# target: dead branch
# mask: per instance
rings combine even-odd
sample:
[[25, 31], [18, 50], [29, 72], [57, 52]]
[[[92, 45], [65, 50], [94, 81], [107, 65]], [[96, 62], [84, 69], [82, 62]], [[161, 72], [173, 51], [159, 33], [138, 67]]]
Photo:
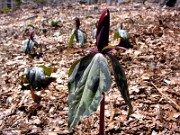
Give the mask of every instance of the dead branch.
[[151, 81], [151, 85], [155, 88], [156, 88], [157, 91], [161, 94], [163, 98], [169, 102], [171, 106], [175, 108], [176, 110], [180, 111], [180, 106], [174, 101], [165, 94], [152, 82]]

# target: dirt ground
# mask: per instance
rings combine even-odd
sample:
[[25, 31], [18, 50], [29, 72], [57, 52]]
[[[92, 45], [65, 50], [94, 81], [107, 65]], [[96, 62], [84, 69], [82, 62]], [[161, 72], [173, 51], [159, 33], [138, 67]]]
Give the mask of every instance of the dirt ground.
[[[128, 108], [122, 98], [114, 82], [113, 83], [110, 91], [106, 93], [105, 118], [105, 130], [108, 135], [174, 135], [180, 134], [180, 12], [173, 9], [169, 9], [161, 8], [157, 5], [144, 5], [132, 3], [121, 5], [92, 5], [90, 6], [77, 4], [66, 4], [55, 7], [46, 7], [35, 9], [23, 9], [4, 14], [0, 14], [0, 134], [7, 135], [19, 135], [23, 134], [32, 135], [57, 135], [61, 134], [88, 135], [93, 135], [98, 134], [99, 124], [99, 109], [93, 114], [86, 118], [81, 120], [80, 124], [71, 131], [68, 130], [67, 122], [68, 118], [68, 108], [67, 103], [68, 89], [67, 85], [68, 75], [68, 71], [73, 61], [87, 54], [86, 47], [95, 47], [95, 39], [92, 39], [91, 32], [100, 15], [104, 8], [110, 9], [110, 39], [109, 44], [114, 45], [119, 43], [119, 39], [114, 41], [114, 33], [122, 22], [130, 35], [133, 48], [126, 51], [119, 50], [114, 53], [122, 65], [126, 73], [128, 82], [130, 95], [135, 112], [130, 116], [129, 120], [126, 120], [127, 112]], [[38, 66], [45, 65], [58, 69], [51, 75], [57, 78], [56, 82], [52, 82], [48, 87], [40, 91], [34, 92], [42, 97], [42, 101], [38, 104], [33, 101], [30, 94], [30, 90], [21, 90], [20, 81], [20, 77], [26, 68], [32, 66]], [[30, 24], [36, 26], [35, 40], [43, 46], [43, 57], [33, 59], [22, 52], [22, 42], [29, 37], [23, 34], [22, 26]], [[79, 17], [81, 21], [81, 29], [87, 31], [88, 39], [85, 48], [81, 49], [76, 42], [73, 43], [74, 48], [68, 48], [67, 46], [73, 26], [73, 17]], [[46, 18], [49, 24], [52, 19], [60, 19], [60, 25], [57, 29], [47, 26], [48, 31], [46, 36], [40, 31], [42, 18]], [[60, 32], [60, 36], [53, 36], [55, 32]], [[69, 50], [74, 51], [74, 54], [68, 54]]]

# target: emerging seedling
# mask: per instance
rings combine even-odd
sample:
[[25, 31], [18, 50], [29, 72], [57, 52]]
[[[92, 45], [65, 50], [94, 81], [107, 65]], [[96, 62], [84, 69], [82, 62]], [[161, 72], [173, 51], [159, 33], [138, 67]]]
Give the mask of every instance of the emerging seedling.
[[129, 38], [130, 38], [128, 33], [123, 26], [121, 22], [120, 28], [119, 26], [118, 30], [114, 35], [114, 39], [116, 39], [120, 37], [120, 41], [118, 46], [123, 47], [127, 49], [131, 48], [134, 46], [130, 44], [132, 43], [129, 42]]
[[[30, 33], [29, 39], [26, 39], [23, 43], [23, 50], [25, 54], [28, 54], [33, 57], [33, 56], [39, 56], [42, 55], [42, 46], [35, 41], [34, 36], [34, 31], [33, 29]], [[39, 47], [40, 49], [39, 55], [38, 55], [37, 50]]]
[[23, 25], [20, 27], [20, 31], [22, 32], [23, 36], [29, 36], [31, 31], [35, 29], [35, 27], [31, 24], [25, 25], [27, 24]]
[[41, 28], [44, 35], [46, 36], [47, 31], [46, 24], [47, 20], [44, 18], [41, 19], [41, 24], [42, 28]]
[[104, 134], [104, 100], [105, 92], [109, 91], [111, 84], [112, 80], [110, 71], [108, 63], [106, 56], [110, 59], [115, 79], [117, 85], [120, 92], [122, 96], [129, 108], [128, 116], [133, 113], [133, 107], [132, 107], [129, 95], [127, 82], [125, 74], [123, 69], [119, 62], [115, 57], [111, 55], [109, 50], [116, 48], [112, 46], [108, 46], [109, 36], [110, 17], [109, 10], [105, 9], [102, 14], [99, 20], [97, 28], [96, 43], [97, 49], [91, 49], [93, 52], [86, 56], [74, 62], [69, 71], [69, 76], [68, 85], [69, 89], [68, 102], [69, 111], [68, 116], [68, 125], [71, 130], [75, 126], [79, 123], [80, 119], [86, 117], [96, 111], [101, 101], [100, 114], [100, 129], [99, 134], [102, 135]]
[[76, 42], [79, 43], [80, 43], [81, 47], [84, 47], [85, 44], [87, 39], [87, 35], [85, 31], [79, 29], [80, 27], [80, 22], [79, 18], [75, 18], [74, 21], [75, 21], [74, 25], [75, 23], [75, 27], [72, 31], [69, 43], [69, 44], [67, 45], [72, 46], [74, 39], [75, 38], [76, 38]]
[[96, 38], [97, 28], [97, 23], [96, 23], [91, 33], [92, 38], [95, 39]]
[[53, 68], [45, 67], [46, 66], [42, 66], [38, 67], [30, 67], [26, 69], [25, 69], [24, 73], [21, 77], [21, 86], [24, 87], [25, 87], [25, 84], [28, 83], [29, 87], [27, 85], [26, 88], [30, 88], [31, 92], [32, 100], [33, 98], [34, 102], [40, 102], [41, 97], [35, 94], [34, 91], [34, 90], [38, 89], [39, 90], [43, 88], [46, 88], [51, 82], [55, 81], [55, 78], [50, 77], [51, 73], [53, 72]]
[[60, 27], [59, 22], [61, 21], [57, 20], [52, 20], [50, 24], [50, 26], [56, 28]]

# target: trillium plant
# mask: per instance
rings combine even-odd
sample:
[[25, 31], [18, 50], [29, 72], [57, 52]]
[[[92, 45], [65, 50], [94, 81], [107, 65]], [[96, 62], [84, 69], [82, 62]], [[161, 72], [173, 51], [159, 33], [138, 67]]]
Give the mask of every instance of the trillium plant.
[[129, 106], [129, 110], [127, 118], [133, 113], [133, 107], [132, 107], [129, 95], [127, 82], [124, 70], [117, 59], [109, 52], [116, 47], [112, 46], [108, 46], [109, 37], [110, 17], [109, 9], [105, 9], [102, 14], [98, 22], [96, 40], [97, 49], [91, 49], [93, 52], [84, 57], [79, 60], [75, 61], [72, 65], [69, 71], [68, 88], [69, 86], [68, 105], [69, 109], [68, 118], [68, 125], [71, 130], [75, 126], [79, 124], [80, 119], [88, 116], [97, 110], [99, 103], [100, 105], [100, 129], [99, 134], [104, 135], [104, 108], [105, 92], [108, 92], [110, 89], [112, 81], [111, 75], [107, 59], [107, 56], [110, 60], [114, 74], [115, 80], [119, 90], [125, 102]]
[[120, 26], [117, 31], [116, 33], [115, 31], [114, 38], [115, 39], [120, 38], [120, 41], [118, 46], [121, 47], [125, 48], [123, 49], [128, 49], [133, 47], [133, 44], [132, 46], [129, 40], [130, 38], [128, 33], [123, 26], [122, 22]]
[[69, 42], [69, 46], [73, 46], [72, 45], [75, 37], [77, 43], [80, 43], [80, 46], [83, 47], [84, 47], [85, 44], [87, 39], [87, 35], [85, 31], [81, 30], [80, 29], [80, 22], [79, 18], [75, 18], [74, 21], [75, 21], [74, 25], [75, 23], [75, 28], [72, 30]]
[[26, 24], [22, 26], [21, 25], [20, 30], [23, 34], [23, 36], [25, 36], [29, 35], [30, 31], [36, 28], [31, 24], [26, 25]]
[[21, 77], [20, 80], [21, 78], [21, 85], [22, 87], [27, 83], [29, 86], [31, 93], [32, 98], [34, 101], [35, 102], [40, 102], [41, 97], [35, 94], [34, 91], [34, 90], [38, 89], [39, 90], [46, 87], [52, 82], [56, 80], [55, 78], [51, 77], [50, 76], [54, 69], [49, 67], [47, 67], [43, 65], [42, 65], [38, 67], [34, 66], [36, 67], [30, 67], [26, 69], [25, 69], [24, 73]]
[[56, 20], [52, 20], [50, 23], [50, 26], [56, 28], [60, 27], [59, 24], [60, 21]]
[[42, 28], [41, 29], [43, 34], [46, 36], [47, 31], [46, 24], [47, 21], [44, 17], [41, 21], [41, 24]]
[[41, 57], [42, 55], [42, 48], [41, 44], [38, 44], [38, 41], [37, 43], [34, 37], [34, 30], [32, 30], [29, 35], [29, 38], [24, 41], [23, 44], [23, 49], [24, 53], [29, 55], [33, 57], [38, 56], [36, 57]]
[[26, 39], [23, 44], [24, 46], [23, 45], [23, 50], [25, 54], [30, 54], [35, 53], [35, 48], [33, 47], [37, 46], [37, 42], [34, 40], [34, 32], [33, 30], [30, 34], [29, 39]]
[[92, 38], [95, 39], [96, 38], [97, 28], [97, 22], [94, 26], [94, 27], [91, 33]]

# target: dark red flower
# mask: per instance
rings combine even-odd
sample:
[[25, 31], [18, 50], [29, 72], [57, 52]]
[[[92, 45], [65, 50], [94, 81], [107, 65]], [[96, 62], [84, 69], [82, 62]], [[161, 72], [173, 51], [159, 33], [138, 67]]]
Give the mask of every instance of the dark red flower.
[[96, 44], [99, 51], [100, 53], [104, 47], [108, 45], [109, 39], [109, 33], [110, 21], [110, 17], [109, 10], [107, 9], [105, 9], [101, 15], [101, 16], [98, 23], [96, 38]]
[[75, 25], [78, 30], [80, 26], [80, 22], [79, 18], [75, 18]]

